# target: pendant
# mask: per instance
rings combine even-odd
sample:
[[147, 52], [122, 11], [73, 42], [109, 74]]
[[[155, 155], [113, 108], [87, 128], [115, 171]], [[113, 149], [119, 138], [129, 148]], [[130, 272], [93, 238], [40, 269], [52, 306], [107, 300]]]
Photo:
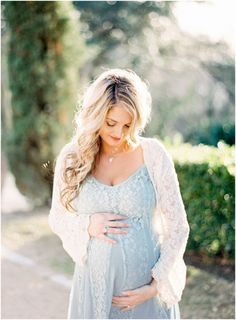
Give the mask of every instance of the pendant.
[[114, 157], [109, 157], [109, 159], [108, 159], [110, 163], [113, 161]]

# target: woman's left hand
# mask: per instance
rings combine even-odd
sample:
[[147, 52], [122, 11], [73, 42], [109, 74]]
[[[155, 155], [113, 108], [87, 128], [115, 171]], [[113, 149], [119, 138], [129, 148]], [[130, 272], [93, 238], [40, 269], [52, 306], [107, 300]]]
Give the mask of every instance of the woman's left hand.
[[122, 296], [113, 296], [112, 301], [112, 305], [116, 307], [121, 308], [122, 311], [126, 311], [131, 309], [140, 304], [154, 297], [157, 293], [157, 291], [154, 285], [145, 285], [137, 289], [125, 291], [122, 292]]

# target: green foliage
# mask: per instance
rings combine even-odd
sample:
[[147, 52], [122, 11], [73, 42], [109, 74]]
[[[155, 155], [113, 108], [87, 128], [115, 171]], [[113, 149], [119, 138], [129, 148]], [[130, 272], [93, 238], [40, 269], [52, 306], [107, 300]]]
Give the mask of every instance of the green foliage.
[[[88, 45], [93, 47], [92, 61], [93, 67], [91, 70], [91, 76], [95, 75], [94, 68], [99, 67], [106, 65], [113, 66], [118, 63], [119, 67], [135, 68], [139, 68], [147, 62], [148, 58], [146, 57], [147, 53], [144, 40], [146, 36], [145, 30], [150, 27], [152, 18], [157, 19], [162, 16], [169, 16], [171, 13], [170, 9], [172, 5], [172, 2], [149, 1], [72, 1], [80, 13], [81, 28], [82, 34]], [[123, 54], [121, 58], [117, 53], [116, 49]], [[145, 56], [141, 56], [143, 48]], [[126, 65], [122, 66], [123, 61]]]
[[5, 143], [11, 171], [15, 176], [17, 186], [22, 193], [32, 199], [35, 205], [45, 204], [50, 199], [51, 187], [51, 174], [52, 163], [60, 147], [72, 133], [72, 126], [73, 112], [75, 107], [78, 78], [78, 69], [81, 59], [83, 44], [79, 37], [78, 18], [77, 13], [69, 2], [38, 2], [26, 1], [28, 2], [4, 2], [4, 12], [10, 36], [8, 47], [8, 64], [9, 80], [12, 97], [11, 105], [12, 111], [12, 125], [7, 131]]
[[[141, 2], [137, 1], [130, 1], [126, 2], [118, 1], [88, 1], [90, 2], [82, 1], [73, 1], [74, 6], [79, 10], [81, 14], [80, 18], [83, 23], [86, 23], [88, 28], [84, 30], [88, 44], [98, 44], [102, 47], [108, 47], [118, 45], [122, 42], [126, 42], [134, 36], [139, 34], [142, 32], [143, 28], [150, 25], [150, 13], [156, 13], [160, 15], [166, 16], [170, 14], [170, 10], [171, 4], [153, 1], [145, 1]], [[142, 20], [139, 19], [142, 15]], [[113, 31], [119, 31], [117, 33]]]
[[227, 123], [228, 122], [224, 123], [212, 119], [208, 119], [205, 124], [200, 127], [192, 127], [190, 132], [187, 133], [185, 137], [185, 141], [191, 142], [193, 144], [199, 144], [199, 143], [217, 146], [217, 144], [220, 140], [224, 140], [227, 144], [232, 145], [236, 144], [235, 143], [235, 125], [232, 117], [231, 121]]
[[234, 215], [235, 195], [234, 190], [235, 176], [234, 155], [235, 149], [226, 145], [222, 142], [218, 143], [218, 148], [201, 145], [197, 146], [191, 146], [190, 144], [174, 143], [167, 140], [164, 143], [173, 157], [180, 185], [181, 192], [185, 206], [191, 230], [187, 246], [187, 250], [192, 250], [201, 254], [211, 256], [217, 256], [229, 259], [233, 259], [235, 250], [234, 245], [235, 242], [234, 237], [235, 233], [234, 226]]
[[235, 94], [235, 81], [234, 77], [235, 71], [234, 59], [230, 57], [226, 56], [224, 61], [218, 62], [211, 61], [202, 63], [203, 66], [221, 89], [223, 87], [227, 97], [227, 101], [224, 103], [224, 107], [220, 111], [216, 112], [214, 104], [216, 104], [215, 100], [208, 97], [208, 106], [206, 110], [206, 118], [202, 117], [201, 121], [197, 123], [191, 125], [188, 132], [185, 136], [185, 140], [193, 144], [201, 143], [206, 144], [217, 146], [218, 141], [223, 140], [228, 144], [231, 145], [235, 144], [235, 125], [234, 120], [235, 112], [234, 108]]
[[[166, 135], [172, 136], [179, 131], [189, 143], [195, 144], [202, 143], [216, 146], [219, 140], [223, 140], [230, 145], [234, 144], [234, 63], [233, 54], [224, 42], [213, 43], [206, 37], [196, 37], [181, 31], [175, 17], [175, 1], [73, 1], [80, 14], [81, 33], [89, 48], [87, 55], [88, 59], [84, 69], [85, 82], [89, 81], [100, 73], [105, 68], [119, 67], [132, 69], [149, 82], [153, 101], [153, 117], [147, 128], [147, 136], [156, 134], [162, 137]], [[199, 8], [203, 5], [200, 1]]]
[[214, 78], [223, 86], [224, 86], [228, 94], [231, 104], [234, 104], [235, 100], [235, 90], [234, 86], [235, 80], [235, 68], [234, 59], [232, 58], [226, 57], [227, 61], [222, 62], [224, 63], [219, 63], [213, 62], [203, 63], [203, 65], [208, 71], [211, 75]]

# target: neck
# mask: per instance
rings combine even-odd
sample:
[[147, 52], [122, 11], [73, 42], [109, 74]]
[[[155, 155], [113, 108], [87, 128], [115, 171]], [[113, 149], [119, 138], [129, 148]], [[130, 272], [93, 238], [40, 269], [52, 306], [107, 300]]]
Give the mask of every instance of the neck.
[[123, 143], [122, 143], [119, 145], [115, 146], [111, 146], [106, 143], [103, 140], [102, 142], [100, 152], [103, 154], [108, 156], [111, 155], [122, 152], [123, 150], [124, 152], [124, 148], [125, 144]]

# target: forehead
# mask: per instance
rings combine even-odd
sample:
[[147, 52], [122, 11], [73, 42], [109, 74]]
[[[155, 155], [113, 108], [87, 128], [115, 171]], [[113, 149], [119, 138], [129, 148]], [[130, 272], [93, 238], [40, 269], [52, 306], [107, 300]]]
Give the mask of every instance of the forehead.
[[132, 121], [132, 117], [130, 113], [122, 106], [114, 106], [109, 110], [107, 114], [107, 118], [112, 119], [118, 122], [130, 122]]

